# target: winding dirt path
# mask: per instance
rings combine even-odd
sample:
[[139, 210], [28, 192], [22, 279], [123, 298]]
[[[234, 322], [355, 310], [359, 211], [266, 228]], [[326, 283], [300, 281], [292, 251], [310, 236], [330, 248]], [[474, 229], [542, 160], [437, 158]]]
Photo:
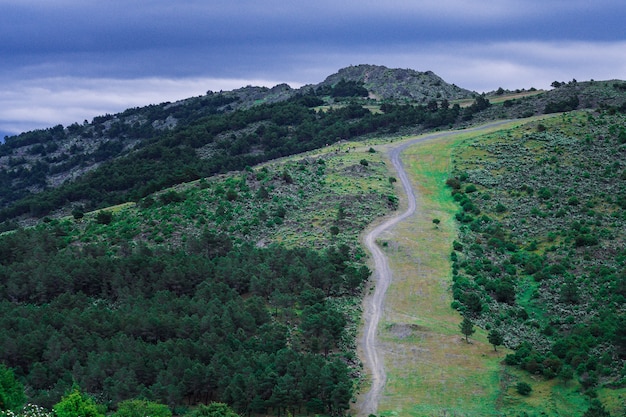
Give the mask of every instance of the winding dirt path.
[[383, 312], [385, 295], [392, 279], [392, 274], [386, 257], [376, 243], [376, 239], [383, 233], [414, 214], [417, 208], [417, 199], [400, 157], [401, 153], [408, 147], [421, 142], [471, 132], [483, 131], [509, 123], [511, 120], [502, 120], [463, 130], [439, 132], [425, 135], [418, 138], [411, 139], [396, 146], [389, 150], [389, 157], [401, 183], [408, 202], [407, 209], [402, 213], [385, 221], [369, 232], [364, 239], [364, 243], [370, 253], [374, 263], [374, 274], [373, 279], [376, 284], [374, 294], [365, 298], [364, 321], [364, 328], [361, 342], [362, 359], [368, 369], [371, 380], [370, 391], [362, 395], [357, 406], [358, 416], [366, 417], [377, 412], [378, 404], [386, 382], [386, 375], [382, 357], [377, 348], [377, 328]]

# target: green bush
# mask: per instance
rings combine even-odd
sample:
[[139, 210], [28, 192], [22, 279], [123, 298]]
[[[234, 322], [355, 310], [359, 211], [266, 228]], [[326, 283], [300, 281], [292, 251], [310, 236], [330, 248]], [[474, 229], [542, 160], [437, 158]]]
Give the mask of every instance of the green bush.
[[223, 403], [212, 403], [208, 405], [201, 405], [189, 414], [190, 417], [239, 417], [239, 415], [232, 410], [229, 406]]
[[81, 393], [77, 387], [74, 387], [72, 391], [64, 396], [59, 403], [55, 404], [53, 408], [57, 417], [104, 417], [104, 415], [99, 411], [95, 401], [91, 398]]
[[524, 382], [518, 382], [516, 386], [516, 388], [517, 392], [521, 395], [528, 396], [532, 391], [532, 387], [528, 384]]
[[96, 215], [96, 222], [99, 224], [107, 225], [111, 223], [113, 218], [113, 217], [112, 213], [108, 211], [102, 210]]
[[150, 401], [144, 400], [134, 399], [120, 402], [118, 405], [118, 410], [114, 415], [114, 417], [143, 417], [147, 416], [154, 417], [171, 417], [172, 413], [169, 408], [165, 405]]

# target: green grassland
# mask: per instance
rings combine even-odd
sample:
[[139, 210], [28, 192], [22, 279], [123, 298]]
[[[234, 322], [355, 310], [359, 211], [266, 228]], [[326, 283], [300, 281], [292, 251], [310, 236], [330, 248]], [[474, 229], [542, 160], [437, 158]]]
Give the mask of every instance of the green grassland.
[[[456, 172], [470, 167], [475, 175], [489, 166], [489, 162], [497, 157], [486, 151], [488, 144], [506, 140], [513, 141], [541, 125], [559, 125], [565, 134], [575, 136], [578, 129], [573, 121], [588, 117], [584, 116], [563, 116], [526, 123], [514, 123], [493, 133], [465, 134], [420, 144], [412, 147], [404, 153], [404, 160], [418, 194], [418, 214], [382, 238], [394, 272], [394, 280], [388, 291], [385, 319], [380, 330], [388, 378], [385, 395], [380, 404], [380, 415], [442, 416], [447, 415], [465, 416], [582, 415], [589, 405], [590, 397], [581, 393], [581, 387], [576, 380], [565, 383], [557, 378], [548, 379], [504, 364], [503, 360], [511, 351], [500, 347], [497, 353], [487, 341], [485, 322], [470, 339], [471, 343], [467, 344], [459, 330], [461, 315], [451, 307], [452, 265], [450, 254], [453, 240], [458, 238], [459, 225], [454, 216], [459, 209], [445, 184], [447, 179]], [[621, 412], [623, 390], [600, 388], [595, 392], [612, 412]], [[520, 291], [518, 303], [526, 306], [536, 284], [531, 285]], [[518, 382], [527, 382], [534, 389], [529, 397], [518, 394], [515, 387]], [[436, 218], [441, 221], [437, 226], [431, 221]], [[538, 160], [546, 155], [537, 155]], [[512, 206], [509, 216], [515, 211]]]

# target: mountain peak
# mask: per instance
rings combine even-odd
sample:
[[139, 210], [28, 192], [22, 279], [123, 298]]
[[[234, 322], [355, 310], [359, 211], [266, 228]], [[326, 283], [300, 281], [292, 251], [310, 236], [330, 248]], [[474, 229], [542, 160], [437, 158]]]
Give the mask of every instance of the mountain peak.
[[381, 99], [409, 99], [419, 101], [427, 101], [433, 99], [458, 99], [471, 97], [476, 93], [448, 83], [431, 71], [420, 72], [410, 69], [389, 68], [384, 66], [364, 64], [342, 68], [336, 73], [327, 77], [320, 85], [333, 85], [342, 80], [361, 82], [374, 97]]

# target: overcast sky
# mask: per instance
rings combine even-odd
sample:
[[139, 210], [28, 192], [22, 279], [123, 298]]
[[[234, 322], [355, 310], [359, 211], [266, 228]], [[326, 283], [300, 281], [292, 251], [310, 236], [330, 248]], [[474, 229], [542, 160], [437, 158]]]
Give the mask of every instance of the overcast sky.
[[361, 64], [372, 64], [434, 72], [446, 81], [479, 92], [505, 88], [549, 88], [551, 81], [626, 79], [626, 2], [622, 0], [383, 0], [280, 0], [0, 0], [0, 135], [93, 119], [96, 115], [119, 112], [127, 108], [178, 99], [248, 85], [273, 85], [284, 82], [294, 87], [319, 82], [342, 67]]

